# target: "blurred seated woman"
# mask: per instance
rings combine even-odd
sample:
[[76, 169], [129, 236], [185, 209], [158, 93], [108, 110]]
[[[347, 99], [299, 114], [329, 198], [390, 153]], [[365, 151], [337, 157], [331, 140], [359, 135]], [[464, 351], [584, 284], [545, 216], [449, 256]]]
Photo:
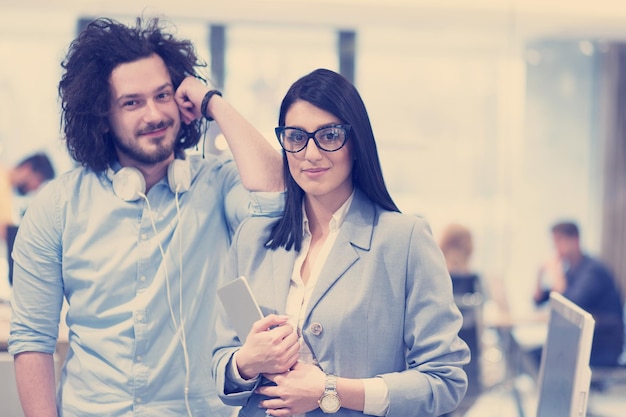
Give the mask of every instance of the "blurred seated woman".
[[459, 335], [469, 346], [472, 357], [470, 363], [464, 367], [468, 376], [468, 388], [467, 397], [468, 401], [480, 393], [482, 385], [480, 367], [480, 315], [483, 295], [478, 274], [471, 269], [470, 262], [474, 247], [471, 231], [466, 227], [460, 224], [453, 223], [445, 227], [441, 235], [439, 244], [445, 258], [448, 270], [452, 279], [454, 296], [463, 316], [464, 323]]

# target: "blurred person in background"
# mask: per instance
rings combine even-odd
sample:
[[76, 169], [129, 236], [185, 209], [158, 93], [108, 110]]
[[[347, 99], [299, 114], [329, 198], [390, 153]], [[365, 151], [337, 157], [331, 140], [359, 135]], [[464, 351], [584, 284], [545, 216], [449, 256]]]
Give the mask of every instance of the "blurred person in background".
[[620, 293], [612, 273], [601, 261], [583, 252], [581, 248], [579, 228], [575, 222], [563, 221], [554, 224], [551, 228], [552, 238], [555, 250], [555, 254], [544, 262], [539, 269], [535, 292], [533, 298], [536, 305], [541, 305], [548, 300], [550, 291], [554, 291], [562, 294], [592, 315], [596, 320], [590, 360], [590, 366], [616, 366], [624, 347], [623, 307]]
[[455, 300], [463, 316], [463, 326], [458, 335], [468, 344], [471, 352], [471, 361], [464, 367], [468, 377], [468, 388], [466, 396], [459, 408], [459, 412], [466, 410], [474, 403], [482, 390], [482, 385], [480, 361], [481, 349], [481, 312], [483, 301], [483, 292], [480, 277], [471, 267], [471, 259], [474, 249], [472, 234], [469, 228], [461, 224], [453, 223], [446, 226], [442, 231], [439, 241], [439, 245], [443, 253], [452, 281]]
[[55, 172], [52, 164], [46, 153], [37, 153], [23, 159], [16, 165], [9, 169], [0, 169], [0, 238], [6, 239], [8, 226], [16, 226], [24, 212], [25, 207], [16, 207], [16, 197], [24, 197], [30, 195], [36, 191], [45, 183], [54, 178]]

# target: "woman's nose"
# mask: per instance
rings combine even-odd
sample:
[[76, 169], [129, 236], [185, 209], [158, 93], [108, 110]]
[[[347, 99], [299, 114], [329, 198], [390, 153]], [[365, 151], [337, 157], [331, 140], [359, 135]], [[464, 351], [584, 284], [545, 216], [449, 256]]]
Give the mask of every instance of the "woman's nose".
[[306, 159], [315, 160], [321, 159], [322, 155], [321, 152], [322, 152], [317, 145], [313, 138], [309, 138], [306, 146], [303, 152], [305, 153], [305, 157]]

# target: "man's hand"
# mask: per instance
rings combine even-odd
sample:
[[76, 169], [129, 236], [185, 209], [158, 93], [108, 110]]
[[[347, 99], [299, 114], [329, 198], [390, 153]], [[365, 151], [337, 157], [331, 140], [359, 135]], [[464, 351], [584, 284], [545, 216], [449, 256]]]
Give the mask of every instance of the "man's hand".
[[175, 99], [178, 105], [181, 115], [182, 120], [185, 124], [189, 124], [195, 120], [203, 117], [201, 110], [201, 104], [205, 94], [211, 89], [199, 79], [188, 75], [181, 83], [175, 93]]

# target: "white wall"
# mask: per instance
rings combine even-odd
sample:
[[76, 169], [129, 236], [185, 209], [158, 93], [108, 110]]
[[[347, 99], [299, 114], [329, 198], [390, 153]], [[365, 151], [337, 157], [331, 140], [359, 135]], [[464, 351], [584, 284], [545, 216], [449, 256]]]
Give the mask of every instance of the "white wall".
[[43, 149], [54, 155], [59, 171], [69, 167], [63, 152], [63, 145], [60, 140], [59, 117], [56, 88], [61, 72], [60, 64], [67, 44], [73, 36], [75, 23], [73, 16], [60, 13], [33, 13], [23, 10], [1, 10], [0, 15], [0, 48], [2, 59], [0, 67], [0, 163], [9, 164], [16, 162], [27, 154]]

